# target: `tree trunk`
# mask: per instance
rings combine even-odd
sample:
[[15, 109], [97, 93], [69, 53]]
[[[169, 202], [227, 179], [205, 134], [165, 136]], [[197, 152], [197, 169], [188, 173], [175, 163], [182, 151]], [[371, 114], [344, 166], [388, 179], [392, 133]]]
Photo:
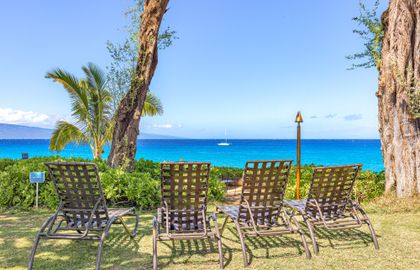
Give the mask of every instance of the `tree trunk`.
[[139, 36], [139, 51], [138, 60], [135, 77], [132, 82], [130, 89], [121, 102], [117, 111], [116, 120], [111, 149], [108, 159], [108, 164], [112, 167], [122, 166], [128, 170], [132, 170], [137, 147], [137, 138], [139, 134], [139, 125], [141, 114], [149, 87], [158, 61], [158, 51], [157, 47], [159, 30], [161, 22], [169, 0], [145, 0], [143, 12], [141, 16], [141, 22]]
[[102, 149], [98, 148], [95, 150], [94, 159], [100, 159], [98, 160], [102, 159]]
[[420, 192], [420, 119], [414, 117], [408, 110], [408, 100], [407, 89], [404, 85], [413, 75], [416, 82], [420, 80], [420, 0], [390, 0], [389, 6], [382, 16], [382, 21], [384, 28], [384, 33], [381, 65], [379, 77], [378, 98], [379, 116], [379, 126], [386, 179], [386, 193], [395, 189], [398, 197], [406, 197]]

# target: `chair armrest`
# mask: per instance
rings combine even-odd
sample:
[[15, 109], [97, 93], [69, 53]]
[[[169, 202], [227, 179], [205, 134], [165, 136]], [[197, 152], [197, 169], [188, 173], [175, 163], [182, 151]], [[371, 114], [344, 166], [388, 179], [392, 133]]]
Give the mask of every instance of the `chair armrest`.
[[219, 229], [219, 227], [217, 221], [216, 215], [215, 213], [211, 213], [213, 214], [209, 215], [209, 223], [211, 219], [211, 222], [212, 220], [215, 229], [216, 235], [218, 239], [221, 239], [221, 233]]
[[112, 205], [117, 206], [130, 207], [134, 207], [137, 205], [134, 202], [130, 201], [119, 201], [121, 202], [117, 202]]
[[210, 214], [208, 217], [209, 221], [212, 220], [210, 221], [217, 222], [216, 214], [214, 213]]
[[158, 224], [157, 217], [155, 216], [153, 216], [152, 224], [153, 228], [157, 228]]
[[255, 222], [253, 215], [251, 208], [252, 210], [252, 208], [249, 203], [247, 199], [244, 199], [244, 200], [246, 204], [245, 206], [241, 205], [242, 206], [248, 209], [249, 214], [253, 227], [254, 230], [257, 235], [258, 233], [257, 224]]

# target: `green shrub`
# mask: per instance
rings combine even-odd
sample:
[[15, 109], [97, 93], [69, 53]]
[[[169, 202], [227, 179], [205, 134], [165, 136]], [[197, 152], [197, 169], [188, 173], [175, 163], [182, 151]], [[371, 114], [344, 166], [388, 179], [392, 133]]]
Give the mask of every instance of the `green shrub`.
[[[358, 175], [358, 179], [356, 180], [352, 195], [352, 199], [353, 199], [360, 203], [369, 201], [375, 198], [380, 196], [384, 193], [385, 185], [385, 177], [384, 172], [377, 173], [370, 171], [360, 171]], [[313, 168], [316, 165], [306, 165], [301, 167], [300, 195], [301, 198], [305, 198], [307, 197], [312, 179]], [[292, 166], [288, 184], [287, 186], [285, 198], [290, 199], [296, 199], [296, 167]]]
[[242, 176], [243, 170], [240, 168], [222, 167], [212, 167], [211, 172], [211, 174], [213, 174], [219, 178], [220, 179], [222, 179], [222, 177], [229, 178], [241, 178]]
[[[97, 160], [94, 161], [98, 167], [103, 191], [108, 203], [113, 204], [124, 202], [128, 202], [142, 209], [149, 209], [157, 207], [160, 203], [160, 167], [158, 163], [147, 160], [141, 159], [135, 163], [135, 169], [133, 173], [128, 173], [120, 169], [113, 169], [107, 166], [105, 161]], [[26, 160], [0, 159], [0, 207], [8, 207], [31, 208], [35, 203], [35, 185], [29, 183], [29, 173], [33, 171], [46, 171], [46, 176], [45, 183], [39, 185], [39, 205], [50, 208], [55, 208], [58, 203], [58, 198], [44, 162], [59, 161], [93, 161], [81, 159], [65, 159], [58, 157], [36, 157]], [[209, 199], [214, 200], [219, 200], [223, 199], [225, 188], [224, 183], [220, 182], [216, 175], [210, 178], [209, 183]]]
[[145, 173], [139, 172], [127, 173], [119, 168], [117, 169], [108, 169], [106, 172], [100, 172], [101, 182], [105, 196], [109, 202], [115, 203], [128, 202], [134, 203], [138, 208], [147, 209], [155, 208], [159, 204], [160, 198], [159, 192], [160, 188], [160, 183], [158, 180], [151, 177], [150, 173], [146, 172]]
[[[12, 160], [13, 162], [9, 160], [1, 160], [0, 162], [2, 170], [0, 172], [0, 206], [10, 207], [15, 206], [23, 208], [31, 207], [35, 204], [36, 196], [36, 189], [35, 184], [30, 184], [29, 179], [29, 173], [36, 171], [47, 171], [47, 169], [43, 163], [50, 161], [56, 161], [63, 160], [58, 157], [49, 157], [45, 158], [34, 158], [26, 160]], [[56, 207], [58, 202], [55, 193], [53, 185], [47, 172], [45, 182], [45, 183], [39, 185], [39, 204], [52, 208], [52, 207]]]
[[[129, 202], [143, 209], [149, 209], [154, 208], [160, 204], [160, 164], [147, 160], [141, 159], [135, 162], [135, 170], [131, 174], [119, 169], [113, 169], [107, 166], [105, 161], [95, 161], [99, 169], [103, 191], [107, 201], [111, 204]], [[0, 207], [12, 207], [29, 208], [35, 204], [35, 185], [29, 183], [29, 173], [33, 171], [48, 171], [43, 162], [54, 161], [90, 161], [82, 159], [65, 159], [58, 157], [36, 157], [26, 160], [0, 159]], [[361, 171], [351, 197], [359, 202], [366, 202], [383, 195], [385, 182], [384, 172], [376, 173], [369, 171]], [[226, 185], [220, 180], [224, 177], [237, 178], [242, 177], [242, 169], [222, 167], [211, 167], [208, 196], [210, 200], [224, 200]], [[53, 208], [57, 206], [58, 201], [53, 184], [47, 172], [45, 183], [39, 185], [39, 204], [44, 207]], [[311, 182], [313, 166], [306, 165], [301, 168], [301, 198], [307, 197]], [[295, 199], [296, 177], [296, 168], [292, 167], [285, 195], [285, 199]]]
[[224, 184], [216, 174], [210, 174], [209, 182], [209, 186], [208, 195], [209, 200], [219, 201], [223, 200], [225, 194], [226, 188], [225, 184]]
[[369, 201], [382, 195], [383, 195], [385, 188], [385, 175], [384, 171], [377, 173], [370, 171], [361, 171], [355, 184], [352, 196], [353, 199], [360, 203]]
[[98, 168], [98, 171], [101, 172], [105, 172], [109, 170], [110, 168], [107, 164], [105, 160], [93, 160], [95, 161], [90, 160], [86, 160], [86, 162], [95, 162]]
[[[32, 207], [35, 203], [35, 185], [29, 183], [29, 173], [35, 171], [46, 171], [46, 176], [45, 183], [39, 185], [39, 205], [54, 209], [58, 205], [58, 200], [53, 183], [52, 183], [46, 167], [43, 163], [50, 161], [90, 161], [82, 159], [65, 159], [58, 157], [43, 157], [41, 158], [33, 158], [26, 160], [12, 160], [0, 159], [0, 191], [0, 206], [5, 207], [14, 207], [27, 208]], [[110, 204], [128, 201], [141, 208], [149, 209], [157, 206], [159, 202], [159, 190], [160, 186], [159, 178], [152, 178], [150, 172], [139, 172], [127, 173], [119, 169], [112, 169], [107, 166], [105, 161], [95, 161], [98, 167], [101, 178], [101, 182], [105, 197]], [[143, 161], [140, 166], [146, 171], [153, 171], [158, 165]], [[145, 164], [149, 165], [148, 168]]]
[[4, 171], [7, 166], [12, 165], [16, 162], [15, 160], [11, 159], [0, 159], [0, 172]]
[[152, 178], [156, 179], [160, 179], [160, 164], [157, 162], [155, 162], [141, 158], [141, 159], [135, 162], [135, 170], [136, 172], [149, 173]]

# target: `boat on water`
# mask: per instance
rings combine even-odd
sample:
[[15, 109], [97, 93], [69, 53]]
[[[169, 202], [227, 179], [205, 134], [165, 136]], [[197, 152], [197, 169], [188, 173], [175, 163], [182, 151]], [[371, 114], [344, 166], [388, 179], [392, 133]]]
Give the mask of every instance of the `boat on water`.
[[232, 144], [227, 141], [227, 133], [225, 128], [225, 141], [223, 142], [218, 143], [218, 146], [229, 146]]

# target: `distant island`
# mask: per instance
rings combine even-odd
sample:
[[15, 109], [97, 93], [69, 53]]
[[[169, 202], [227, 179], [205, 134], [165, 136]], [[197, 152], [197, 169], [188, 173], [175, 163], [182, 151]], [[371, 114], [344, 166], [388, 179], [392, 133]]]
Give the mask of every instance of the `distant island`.
[[[0, 139], [50, 139], [53, 129], [26, 126], [22, 125], [0, 123]], [[183, 139], [178, 137], [155, 134], [143, 133], [140, 135], [140, 139]]]

